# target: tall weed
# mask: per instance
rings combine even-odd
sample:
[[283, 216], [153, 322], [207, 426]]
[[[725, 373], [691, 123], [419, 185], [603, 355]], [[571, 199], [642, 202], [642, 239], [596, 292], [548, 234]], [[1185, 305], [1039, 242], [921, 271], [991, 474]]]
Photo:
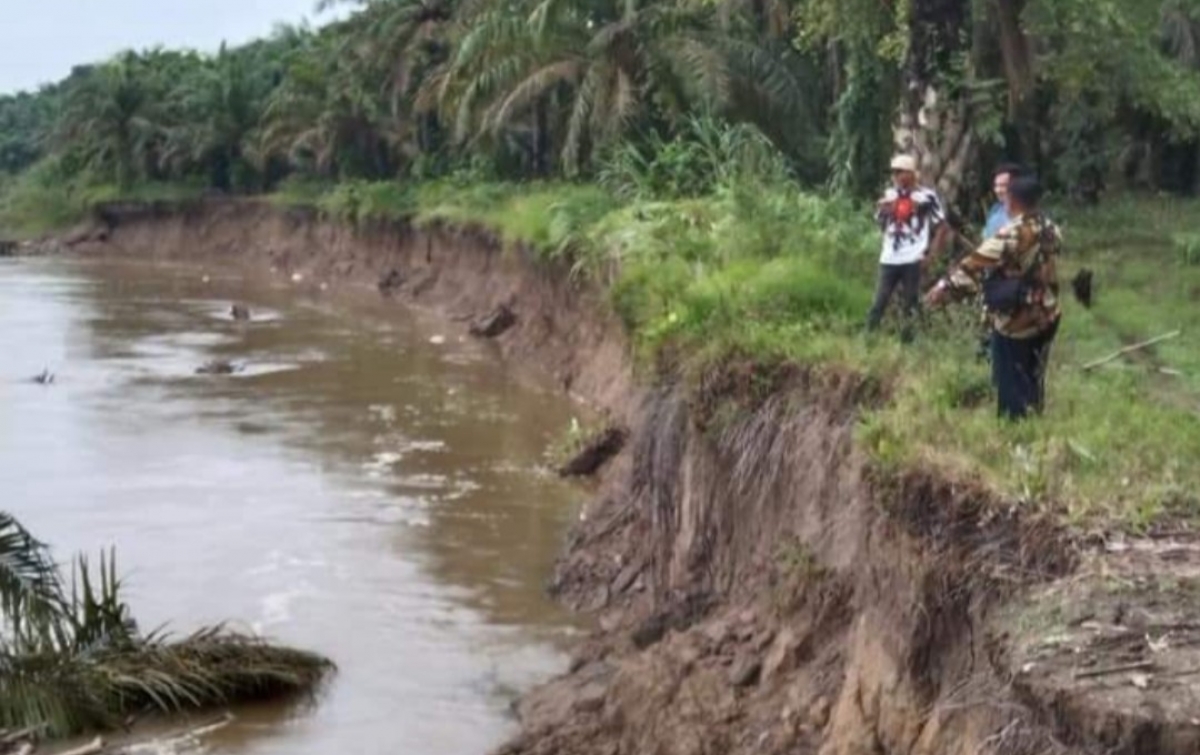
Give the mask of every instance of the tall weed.
[[666, 140], [656, 133], [643, 140], [621, 142], [601, 160], [598, 176], [599, 183], [624, 201], [685, 198], [705, 196], [738, 184], [777, 185], [788, 182], [789, 172], [785, 158], [762, 132], [750, 124], [729, 124], [708, 116], [692, 116], [674, 137]]

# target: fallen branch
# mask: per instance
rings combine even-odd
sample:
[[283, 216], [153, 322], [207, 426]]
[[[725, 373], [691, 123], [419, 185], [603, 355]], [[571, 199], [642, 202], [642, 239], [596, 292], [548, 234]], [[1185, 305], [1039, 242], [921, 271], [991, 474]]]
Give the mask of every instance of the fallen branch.
[[45, 727], [45, 723], [8, 732], [0, 733], [0, 747], [11, 745], [30, 738], [37, 734]]
[[1138, 671], [1153, 670], [1155, 667], [1155, 663], [1151, 661], [1145, 661], [1143, 662], [1133, 663], [1087, 671], [1075, 672], [1074, 679], [1080, 679], [1091, 678], [1114, 674], [1129, 671]]
[[89, 743], [73, 749], [56, 753], [56, 755], [97, 755], [103, 751], [105, 747], [105, 743], [102, 737], [97, 737]]
[[1125, 347], [1107, 356], [1084, 365], [1081, 369], [1088, 371], [1097, 367], [1115, 360], [1126, 354], [1137, 351], [1167, 340], [1177, 337], [1182, 333], [1179, 329], [1148, 340]]
[[182, 745], [194, 743], [201, 737], [230, 725], [235, 719], [234, 714], [228, 711], [219, 717], [205, 721], [193, 726], [166, 734], [156, 736], [143, 740], [123, 745], [115, 751], [112, 755], [132, 755], [143, 752], [149, 752], [156, 753], [166, 751], [175, 751]]

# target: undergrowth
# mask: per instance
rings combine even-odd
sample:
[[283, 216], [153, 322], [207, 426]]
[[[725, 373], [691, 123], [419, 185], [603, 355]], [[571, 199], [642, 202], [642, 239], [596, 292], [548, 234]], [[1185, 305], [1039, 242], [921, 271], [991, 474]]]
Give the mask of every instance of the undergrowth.
[[156, 182], [142, 182], [123, 188], [111, 183], [91, 180], [86, 175], [69, 170], [56, 159], [47, 159], [18, 176], [0, 176], [0, 238], [19, 239], [34, 238], [61, 231], [88, 219], [91, 209], [97, 204], [114, 201], [145, 202], [176, 202], [200, 197], [203, 192], [202, 183]]

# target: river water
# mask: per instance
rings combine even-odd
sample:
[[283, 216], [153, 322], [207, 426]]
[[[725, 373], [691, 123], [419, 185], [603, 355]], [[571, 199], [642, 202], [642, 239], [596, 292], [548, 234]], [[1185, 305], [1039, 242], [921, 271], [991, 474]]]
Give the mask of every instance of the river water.
[[[336, 307], [278, 284], [250, 283], [215, 270], [44, 259], [0, 261], [0, 503], [52, 546], [58, 559], [115, 546], [134, 612], [145, 629], [166, 622], [179, 633], [222, 620], [331, 656], [341, 669], [314, 705], [239, 710], [234, 724], [203, 738], [199, 751], [234, 754], [381, 753], [479, 754], [497, 746], [515, 726], [508, 712], [514, 693], [564, 667], [563, 642], [574, 630], [570, 620], [543, 596], [544, 583], [581, 493], [546, 472], [545, 452], [571, 419], [567, 401], [519, 383], [486, 344], [459, 338], [458, 331], [375, 302]], [[196, 375], [196, 367], [220, 357], [245, 367], [229, 377]], [[233, 301], [246, 302], [255, 314], [251, 323], [234, 322], [228, 313]], [[45, 367], [56, 375], [52, 386], [29, 381]]]

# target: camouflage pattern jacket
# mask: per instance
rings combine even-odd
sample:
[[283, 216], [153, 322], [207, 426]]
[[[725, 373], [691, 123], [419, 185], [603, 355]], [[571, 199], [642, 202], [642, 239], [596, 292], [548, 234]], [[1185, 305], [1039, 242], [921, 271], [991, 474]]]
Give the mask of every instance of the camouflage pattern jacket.
[[1056, 225], [1037, 212], [1025, 214], [1009, 222], [994, 236], [988, 239], [961, 261], [949, 276], [949, 284], [957, 297], [979, 293], [986, 278], [991, 274], [1009, 278], [1027, 277], [1028, 286], [1019, 305], [1010, 313], [989, 312], [993, 327], [1001, 335], [1019, 339], [1033, 337], [1057, 320], [1060, 315], [1059, 294], [1056, 265], [1062, 242], [1061, 234]]

